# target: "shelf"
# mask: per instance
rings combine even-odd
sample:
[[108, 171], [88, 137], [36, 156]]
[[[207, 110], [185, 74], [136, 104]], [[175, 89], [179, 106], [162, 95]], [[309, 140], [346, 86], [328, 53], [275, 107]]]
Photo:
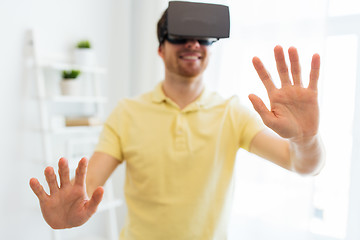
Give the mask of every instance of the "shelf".
[[85, 96], [55, 96], [53, 97], [49, 97], [47, 100], [60, 103], [105, 103], [107, 102], [107, 98], [103, 97]]
[[[82, 156], [90, 157], [98, 141], [99, 134], [103, 128], [104, 106], [108, 99], [103, 94], [104, 83], [108, 72], [106, 68], [96, 65], [90, 65], [72, 64], [72, 59], [68, 56], [62, 56], [65, 54], [52, 54], [49, 56], [40, 56], [41, 51], [35, 48], [36, 44], [33, 30], [27, 32], [29, 52], [33, 56], [35, 72], [34, 81], [37, 89], [35, 99], [38, 104], [39, 112], [39, 129], [35, 129], [41, 131], [43, 149], [43, 165], [56, 165], [56, 162], [51, 160], [57, 158], [60, 154], [68, 159], [71, 176], [75, 175], [76, 168]], [[103, 212], [109, 224], [99, 222], [99, 218], [94, 224], [102, 224], [109, 225], [108, 233], [104, 237], [98, 236], [98, 232], [91, 234], [89, 230], [82, 234], [76, 229], [60, 231], [54, 231], [51, 240], [57, 240], [74, 239], [78, 240], [82, 239], [91, 240], [114, 240], [118, 239], [118, 233], [117, 218], [115, 208], [124, 204], [124, 200], [119, 199], [115, 199], [113, 185], [108, 183], [104, 199], [98, 208], [98, 212]], [[80, 70], [83, 77], [78, 81], [80, 89], [78, 92], [70, 91], [68, 96], [61, 93], [68, 93], [58, 85], [63, 83], [61, 79], [62, 71], [72, 69]]]
[[107, 210], [112, 209], [116, 207], [120, 207], [123, 203], [123, 201], [119, 199], [109, 202], [103, 202], [103, 203], [99, 205], [97, 212], [102, 212]]
[[80, 237], [76, 237], [76, 240], [108, 240], [108, 238], [106, 238], [98, 236], [82, 236]]
[[99, 133], [102, 129], [102, 125], [99, 125], [95, 126], [80, 126], [68, 127], [64, 127], [53, 129], [49, 132], [56, 134], [67, 134], [86, 133]]
[[108, 240], [107, 238], [94, 236], [83, 236], [79, 237], [76, 237], [76, 240]]
[[[88, 233], [84, 233], [86, 234], [80, 234], [82, 235], [77, 234], [76, 236], [69, 236], [66, 238], [64, 239], [71, 240], [108, 240], [111, 238], [102, 236], [95, 235], [91, 235]], [[65, 232], [70, 231], [74, 231], [74, 229], [66, 229], [62, 230], [59, 230]], [[58, 234], [61, 232], [57, 233]]]
[[48, 68], [56, 70], [76, 69], [77, 69], [83, 72], [89, 73], [106, 74], [107, 72], [107, 70], [105, 68], [97, 66], [84, 66], [73, 64], [63, 63], [56, 62], [52, 63], [41, 63], [40, 66], [46, 68]]

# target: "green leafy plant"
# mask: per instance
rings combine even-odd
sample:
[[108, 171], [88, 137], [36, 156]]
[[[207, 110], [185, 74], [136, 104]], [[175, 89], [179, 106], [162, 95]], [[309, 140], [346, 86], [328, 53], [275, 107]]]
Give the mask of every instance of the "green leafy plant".
[[77, 48], [91, 48], [91, 45], [89, 41], [87, 40], [83, 40], [85, 41], [81, 41], [77, 43]]
[[80, 70], [65, 70], [62, 72], [62, 76], [64, 80], [67, 80], [76, 79], [80, 74], [81, 73]]

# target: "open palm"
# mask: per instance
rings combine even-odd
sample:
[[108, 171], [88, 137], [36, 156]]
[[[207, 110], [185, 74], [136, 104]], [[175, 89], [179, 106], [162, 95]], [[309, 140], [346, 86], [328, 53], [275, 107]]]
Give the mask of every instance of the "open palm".
[[268, 93], [271, 110], [268, 109], [260, 98], [253, 94], [248, 95], [255, 109], [259, 114], [266, 125], [284, 138], [298, 139], [315, 136], [318, 130], [319, 120], [319, 109], [317, 97], [317, 84], [319, 76], [320, 57], [317, 53], [313, 55], [311, 66], [310, 79], [308, 87], [303, 87], [301, 76], [301, 72], [298, 54], [296, 48], [292, 47], [288, 50], [291, 66], [291, 72], [292, 80], [290, 77], [289, 71], [285, 61], [284, 53], [282, 47], [276, 46], [274, 51], [277, 68], [281, 82], [281, 88], [276, 88], [269, 74], [263, 65], [260, 59], [256, 57], [253, 58], [253, 64]]
[[95, 212], [100, 202], [101, 202], [104, 191], [102, 187], [98, 187], [94, 192], [91, 199], [89, 199], [86, 193], [85, 179], [87, 166], [87, 159], [81, 159], [76, 170], [75, 178], [73, 183], [70, 182], [69, 173], [69, 169], [67, 159], [61, 158], [58, 165], [59, 165], [60, 186], [59, 188], [53, 168], [49, 167], [45, 168], [45, 174], [48, 185], [49, 185], [50, 195], [47, 194], [37, 179], [33, 178], [30, 181], [30, 185], [33, 191], [37, 196], [39, 200], [42, 213], [45, 220], [53, 229], [61, 229], [79, 226], [85, 223]]

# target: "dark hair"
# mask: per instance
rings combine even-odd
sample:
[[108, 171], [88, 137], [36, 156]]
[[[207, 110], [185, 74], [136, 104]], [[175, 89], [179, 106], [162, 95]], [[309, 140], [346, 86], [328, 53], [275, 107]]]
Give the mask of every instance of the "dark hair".
[[167, 23], [168, 9], [166, 9], [159, 20], [157, 24], [157, 35], [159, 43], [159, 46], [163, 44], [165, 40], [167, 33], [168, 33], [167, 28]]

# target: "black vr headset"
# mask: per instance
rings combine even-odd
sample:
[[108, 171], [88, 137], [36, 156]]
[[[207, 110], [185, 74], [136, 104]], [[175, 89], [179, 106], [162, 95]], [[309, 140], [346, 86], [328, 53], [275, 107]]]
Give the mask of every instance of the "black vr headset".
[[230, 19], [228, 6], [213, 4], [178, 1], [170, 1], [168, 8], [165, 12], [163, 17], [165, 17], [164, 21], [158, 25], [158, 36], [160, 44], [167, 40], [172, 43], [177, 44], [185, 43], [189, 39], [197, 39], [201, 45], [210, 45], [221, 38], [228, 38], [230, 30]]

